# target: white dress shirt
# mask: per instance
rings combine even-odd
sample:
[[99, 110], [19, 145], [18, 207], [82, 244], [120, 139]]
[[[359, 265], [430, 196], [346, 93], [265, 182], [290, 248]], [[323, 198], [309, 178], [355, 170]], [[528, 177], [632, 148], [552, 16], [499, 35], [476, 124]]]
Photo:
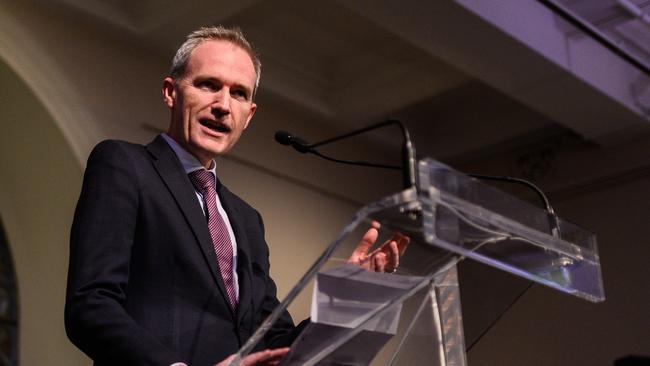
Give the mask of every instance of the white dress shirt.
[[[187, 175], [188, 174], [197, 170], [205, 169], [201, 163], [174, 140], [163, 132], [162, 136], [172, 149], [180, 161]], [[218, 195], [216, 195], [216, 202], [219, 213], [222, 217], [226, 225], [232, 246], [233, 258], [232, 266], [233, 272], [233, 280], [236, 297], [239, 299], [239, 290], [237, 270], [237, 248], [235, 236], [227, 214], [223, 208]], [[205, 214], [205, 210], [203, 196], [200, 192], [195, 189], [196, 196]], [[210, 171], [216, 179], [216, 163], [213, 159]]]

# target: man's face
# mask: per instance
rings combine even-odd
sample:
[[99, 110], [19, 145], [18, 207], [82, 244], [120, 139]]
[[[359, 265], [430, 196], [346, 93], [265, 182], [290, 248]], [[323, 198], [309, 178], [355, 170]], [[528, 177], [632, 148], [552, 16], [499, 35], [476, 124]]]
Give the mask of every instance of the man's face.
[[165, 78], [162, 89], [165, 102], [171, 111], [171, 121], [168, 134], [202, 163], [208, 169], [213, 159], [229, 151], [238, 140], [250, 121], [256, 109], [256, 104], [251, 101], [256, 78], [254, 66], [248, 53], [238, 46], [227, 41], [209, 40], [202, 43], [194, 49], [189, 59], [184, 75], [176, 80]]

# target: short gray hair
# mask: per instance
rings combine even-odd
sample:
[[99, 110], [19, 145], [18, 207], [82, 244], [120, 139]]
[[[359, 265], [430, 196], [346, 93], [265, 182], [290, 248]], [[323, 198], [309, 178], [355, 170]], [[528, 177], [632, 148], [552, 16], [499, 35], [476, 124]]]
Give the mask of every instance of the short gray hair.
[[257, 90], [261, 76], [261, 62], [259, 56], [238, 27], [228, 28], [221, 26], [212, 26], [208, 27], [203, 27], [188, 34], [185, 41], [178, 49], [173, 59], [170, 72], [170, 76], [174, 79], [182, 77], [185, 72], [190, 56], [194, 49], [202, 43], [209, 40], [220, 40], [227, 41], [242, 48], [250, 57], [255, 69], [256, 77], [253, 93], [253, 97]]

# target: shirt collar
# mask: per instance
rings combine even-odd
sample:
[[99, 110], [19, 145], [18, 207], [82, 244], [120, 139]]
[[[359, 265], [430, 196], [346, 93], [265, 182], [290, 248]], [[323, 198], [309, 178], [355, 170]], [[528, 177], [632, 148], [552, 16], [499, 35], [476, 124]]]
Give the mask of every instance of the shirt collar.
[[[161, 135], [171, 148], [179, 159], [186, 174], [188, 174], [194, 171], [205, 169], [203, 165], [199, 161], [199, 160], [187, 151], [179, 144], [173, 139], [165, 133], [162, 133]], [[206, 169], [210, 172], [212, 172], [216, 180], [216, 162], [212, 159], [211, 169]]]

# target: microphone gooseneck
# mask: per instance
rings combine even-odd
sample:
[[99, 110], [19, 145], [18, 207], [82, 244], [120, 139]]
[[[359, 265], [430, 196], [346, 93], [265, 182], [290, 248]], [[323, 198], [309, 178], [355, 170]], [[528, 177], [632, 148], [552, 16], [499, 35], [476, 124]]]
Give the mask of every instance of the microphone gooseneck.
[[560, 227], [559, 218], [555, 212], [544, 192], [535, 184], [529, 181], [524, 179], [506, 176], [495, 176], [479, 174], [467, 174], [468, 176], [483, 180], [501, 181], [520, 184], [525, 186], [534, 191], [538, 196], [542, 202], [543, 205], [548, 214], [549, 220], [549, 224], [551, 232], [554, 237], [560, 237]]
[[[409, 133], [403, 123], [395, 119], [388, 119], [388, 120], [372, 124], [345, 134], [326, 139], [313, 144], [309, 144], [304, 140], [286, 131], [277, 131], [275, 135], [275, 140], [279, 143], [286, 146], [291, 146], [296, 150], [302, 153], [312, 153], [324, 159], [340, 163], [363, 166], [391, 169], [399, 169], [403, 171], [403, 185], [405, 189], [412, 188], [417, 188], [416, 171], [415, 167], [416, 161], [416, 157], [415, 148], [411, 141]], [[401, 162], [401, 167], [363, 161], [353, 161], [334, 158], [325, 155], [317, 151], [316, 148], [325, 145], [370, 131], [390, 125], [398, 125], [402, 132], [403, 138]]]

